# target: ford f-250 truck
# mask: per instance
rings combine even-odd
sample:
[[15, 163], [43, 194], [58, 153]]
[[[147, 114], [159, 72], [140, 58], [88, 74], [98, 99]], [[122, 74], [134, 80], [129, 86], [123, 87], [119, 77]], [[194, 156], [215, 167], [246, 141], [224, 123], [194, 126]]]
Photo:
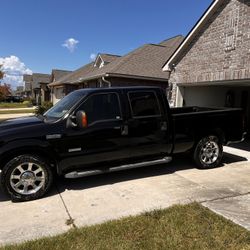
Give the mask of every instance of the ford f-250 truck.
[[54, 175], [61, 175], [67, 178], [75, 178], [138, 167], [167, 163], [171, 161], [173, 154], [189, 151], [192, 155], [194, 160], [199, 168], [212, 168], [219, 165], [222, 157], [223, 145], [242, 140], [244, 132], [244, 122], [242, 109], [219, 109], [192, 107], [176, 108], [170, 109], [165, 94], [160, 88], [148, 87], [129, 87], [127, 88], [114, 88], [84, 89], [75, 91], [66, 96], [42, 116], [36, 116], [24, 118], [6, 120], [0, 124], [0, 148], [1, 188], [15, 201], [22, 201], [35, 199], [43, 196], [49, 190]]

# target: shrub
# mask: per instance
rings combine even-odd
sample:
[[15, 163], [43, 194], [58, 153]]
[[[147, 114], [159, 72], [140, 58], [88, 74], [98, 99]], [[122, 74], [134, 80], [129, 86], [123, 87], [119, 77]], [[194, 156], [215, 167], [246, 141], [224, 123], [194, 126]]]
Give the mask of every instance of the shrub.
[[32, 107], [33, 106], [31, 102], [31, 101], [26, 100], [25, 102], [24, 100], [22, 104], [28, 107]]
[[35, 113], [35, 114], [39, 115], [43, 115], [46, 111], [52, 107], [54, 105], [50, 102], [44, 102], [36, 108]]

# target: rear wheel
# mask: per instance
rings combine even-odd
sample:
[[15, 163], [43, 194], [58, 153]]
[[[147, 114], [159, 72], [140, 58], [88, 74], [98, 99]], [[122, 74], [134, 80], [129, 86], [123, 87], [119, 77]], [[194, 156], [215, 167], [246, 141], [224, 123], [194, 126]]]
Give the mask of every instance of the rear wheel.
[[223, 152], [223, 147], [221, 142], [220, 142], [218, 137], [213, 135], [211, 135], [203, 138], [198, 142], [195, 148], [193, 156], [194, 160], [199, 168], [204, 169], [212, 168], [217, 167], [220, 163], [222, 158]]
[[20, 155], [7, 163], [3, 169], [1, 177], [1, 185], [3, 190], [9, 195], [13, 201], [26, 201], [36, 199], [42, 197], [49, 189], [52, 183], [52, 173], [49, 165], [41, 158], [37, 156], [27, 155]]

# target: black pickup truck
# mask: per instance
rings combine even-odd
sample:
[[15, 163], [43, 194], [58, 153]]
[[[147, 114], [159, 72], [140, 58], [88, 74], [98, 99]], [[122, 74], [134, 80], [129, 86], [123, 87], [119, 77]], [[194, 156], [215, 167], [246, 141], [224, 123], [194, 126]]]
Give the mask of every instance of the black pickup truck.
[[24, 118], [7, 120], [0, 124], [0, 152], [1, 186], [4, 191], [11, 196], [11, 200], [20, 201], [35, 199], [43, 196], [48, 190], [52, 183], [53, 175], [62, 175], [67, 178], [74, 178], [145, 166], [167, 163], [171, 161], [173, 154], [188, 151], [192, 154], [194, 160], [199, 168], [212, 168], [218, 166], [221, 160], [223, 151], [223, 145], [242, 140], [244, 133], [244, 122], [242, 109], [219, 109], [192, 107], [176, 108], [170, 109], [165, 94], [160, 88], [148, 87], [134, 87], [132, 88], [112, 88], [84, 89], [75, 91], [66, 96], [42, 116], [36, 116]]

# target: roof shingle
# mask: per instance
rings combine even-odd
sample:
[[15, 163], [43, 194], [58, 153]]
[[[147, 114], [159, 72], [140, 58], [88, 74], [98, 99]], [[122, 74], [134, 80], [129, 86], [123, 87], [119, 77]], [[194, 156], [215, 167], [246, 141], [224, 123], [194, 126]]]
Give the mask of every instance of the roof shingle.
[[124, 76], [133, 78], [135, 76], [143, 78], [162, 79], [166, 80], [170, 74], [162, 71], [162, 66], [166, 61], [174, 52], [183, 40], [185, 38], [182, 36], [177, 36], [172, 38], [165, 40], [159, 44], [147, 44], [121, 57], [112, 55], [108, 58], [108, 54], [99, 54], [103, 60], [108, 60], [112, 59], [112, 61], [100, 68], [94, 67], [94, 63], [88, 64], [66, 76], [65, 78], [62, 78], [58, 81], [49, 85], [49, 86], [53, 86], [65, 84], [75, 84], [104, 76], [109, 74], [112, 75], [119, 75], [120, 77]]

